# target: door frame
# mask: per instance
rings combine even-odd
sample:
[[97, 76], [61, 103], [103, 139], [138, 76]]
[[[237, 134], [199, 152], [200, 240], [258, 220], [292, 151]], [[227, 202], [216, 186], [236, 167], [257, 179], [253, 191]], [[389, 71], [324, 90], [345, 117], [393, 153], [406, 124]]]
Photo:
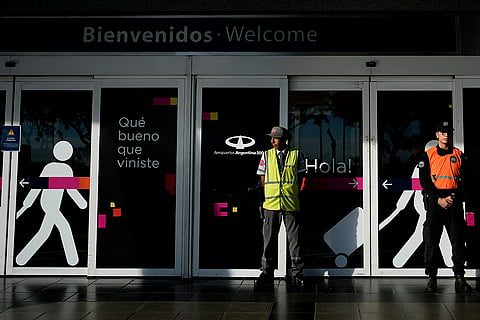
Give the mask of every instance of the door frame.
[[[453, 100], [454, 106], [458, 106], [454, 110], [454, 127], [460, 129], [456, 129], [454, 136], [454, 142], [455, 146], [468, 154], [468, 147], [465, 151], [465, 133], [463, 129], [464, 127], [464, 110], [463, 89], [468, 88], [475, 88], [480, 89], [480, 76], [471, 77], [463, 76], [457, 76], [453, 81], [453, 93], [454, 95]], [[479, 269], [466, 269], [464, 274], [468, 277], [478, 277], [479, 273]]]
[[[8, 229], [9, 188], [10, 188], [9, 178], [12, 152], [2, 152], [3, 161], [1, 187], [1, 196], [0, 217], [0, 253], [1, 257], [0, 262], [0, 275], [6, 275], [6, 249]], [[6, 92], [5, 110], [4, 119], [4, 124], [12, 124], [14, 85], [13, 79], [3, 78], [0, 81], [0, 90]]]
[[[12, 153], [11, 159], [10, 176], [9, 182], [10, 186], [8, 217], [8, 232], [7, 243], [6, 266], [6, 275], [87, 275], [87, 267], [67, 267], [63, 268], [31, 267], [14, 267], [14, 241], [15, 237], [16, 205], [18, 184], [17, 182], [19, 153]], [[35, 90], [56, 91], [67, 90], [92, 91], [92, 107], [93, 105], [93, 83], [91, 79], [85, 78], [58, 78], [52, 77], [50, 78], [17, 78], [15, 82], [14, 103], [12, 125], [20, 125], [21, 103], [21, 96], [22, 90]], [[92, 209], [89, 205], [88, 222], [88, 226], [92, 223], [90, 219]], [[90, 188], [88, 204], [92, 204], [92, 191]], [[92, 158], [90, 161], [90, 176], [92, 173]]]
[[[456, 128], [463, 128], [464, 123], [463, 120], [464, 119], [463, 112], [464, 108], [463, 101], [463, 89], [468, 88], [480, 88], [480, 77], [463, 77], [455, 77], [453, 86], [454, 98], [453, 102], [455, 106], [457, 106], [456, 111], [454, 114], [454, 123]], [[454, 142], [457, 147], [466, 152], [464, 144], [464, 130], [456, 130], [454, 137]]]
[[[96, 77], [94, 81], [94, 111], [92, 115], [93, 126], [92, 131], [93, 140], [92, 147], [92, 184], [93, 193], [90, 228], [89, 232], [90, 236], [88, 274], [92, 276], [182, 276], [184, 271], [184, 263], [189, 263], [187, 245], [190, 241], [190, 232], [182, 232], [189, 229], [188, 213], [190, 196], [188, 167], [184, 165], [183, 159], [190, 159], [189, 139], [190, 133], [190, 109], [186, 107], [186, 92], [187, 82], [185, 77], [156, 77], [152, 78], [130, 77]], [[175, 235], [175, 267], [171, 269], [119, 268], [98, 268], [96, 264], [97, 250], [96, 245], [97, 241], [98, 183], [100, 159], [100, 127], [101, 91], [104, 88], [178, 88], [177, 117], [177, 132], [176, 143], [177, 147], [176, 164], [176, 204]]]
[[291, 77], [289, 83], [289, 91], [362, 91], [362, 129], [362, 164], [363, 180], [362, 203], [364, 216], [363, 235], [363, 268], [339, 268], [317, 269], [308, 269], [308, 265], [306, 265], [305, 274], [311, 276], [369, 276], [371, 272], [370, 264], [371, 258], [371, 252], [370, 248], [371, 244], [371, 231], [369, 223], [371, 219], [370, 188], [370, 171], [369, 158], [370, 150], [369, 105], [370, 98], [369, 95], [369, 78], [364, 76], [359, 77]]
[[[370, 89], [371, 105], [370, 115], [371, 123], [371, 139], [372, 143], [371, 152], [371, 177], [372, 217], [371, 221], [372, 237], [372, 276], [425, 276], [424, 268], [380, 268], [379, 265], [379, 213], [378, 209], [379, 191], [379, 176], [378, 172], [379, 168], [378, 159], [379, 154], [378, 145], [378, 122], [377, 115], [378, 109], [377, 92], [382, 90], [395, 91], [451, 91], [452, 95], [452, 103], [457, 106], [453, 108], [453, 118], [456, 128], [463, 128], [461, 119], [462, 107], [456, 104], [455, 90], [453, 77], [444, 76], [434, 77], [379, 77], [371, 77]], [[456, 146], [463, 145], [463, 134], [456, 135], [463, 130], [456, 130], [455, 141]], [[442, 268], [438, 270], [440, 276], [452, 275], [451, 269], [447, 268]]]
[[[287, 115], [288, 107], [288, 81], [286, 77], [243, 77], [221, 76], [215, 77], [196, 77], [194, 82], [196, 87], [195, 90], [195, 133], [193, 144], [195, 149], [194, 166], [195, 177], [193, 183], [194, 188], [193, 213], [193, 224], [194, 228], [193, 247], [192, 275], [196, 277], [257, 277], [260, 269], [200, 269], [199, 265], [200, 257], [200, 211], [201, 163], [202, 103], [202, 88], [276, 88], [280, 89], [280, 104], [279, 108], [280, 118], [280, 125], [286, 126], [288, 121]], [[286, 244], [286, 234], [283, 223], [279, 234], [278, 257], [278, 269], [275, 270], [275, 277], [285, 277], [287, 273], [286, 262], [287, 253]], [[261, 257], [259, 255], [258, 259], [260, 268]]]

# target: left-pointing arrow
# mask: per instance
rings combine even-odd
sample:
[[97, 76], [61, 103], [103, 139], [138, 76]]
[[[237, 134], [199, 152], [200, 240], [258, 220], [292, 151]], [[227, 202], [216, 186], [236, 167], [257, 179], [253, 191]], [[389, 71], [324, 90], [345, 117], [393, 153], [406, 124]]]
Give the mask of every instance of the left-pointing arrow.
[[382, 184], [382, 186], [386, 189], [388, 189], [388, 186], [392, 186], [392, 183], [388, 183], [388, 180], [385, 180]]
[[29, 185], [29, 181], [25, 181], [25, 178], [23, 178], [19, 183], [22, 188], [25, 188], [25, 185]]

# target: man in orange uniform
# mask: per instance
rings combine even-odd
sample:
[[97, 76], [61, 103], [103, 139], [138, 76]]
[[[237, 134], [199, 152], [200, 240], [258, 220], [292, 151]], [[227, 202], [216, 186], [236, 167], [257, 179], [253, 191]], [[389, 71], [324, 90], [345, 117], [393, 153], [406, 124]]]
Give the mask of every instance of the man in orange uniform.
[[452, 246], [453, 271], [455, 276], [455, 289], [457, 293], [469, 293], [473, 290], [464, 278], [465, 252], [465, 235], [466, 223], [464, 217], [463, 203], [465, 199], [466, 158], [460, 150], [452, 146], [453, 128], [449, 121], [442, 121], [437, 125], [436, 134], [438, 141], [438, 145], [427, 150], [421, 157], [418, 165], [420, 182], [423, 189], [425, 203], [427, 214], [423, 229], [425, 271], [429, 278], [426, 288], [426, 292], [435, 292], [437, 288], [437, 280], [438, 264], [440, 257], [439, 242], [444, 225], [446, 229]]

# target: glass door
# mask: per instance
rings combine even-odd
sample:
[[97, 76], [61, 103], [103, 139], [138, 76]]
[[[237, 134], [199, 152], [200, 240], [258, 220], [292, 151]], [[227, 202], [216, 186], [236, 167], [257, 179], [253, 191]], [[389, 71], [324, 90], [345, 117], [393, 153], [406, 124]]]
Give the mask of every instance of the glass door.
[[[371, 85], [372, 157], [372, 206], [373, 210], [372, 229], [372, 253], [372, 271], [374, 275], [401, 275], [424, 276], [422, 230], [426, 215], [420, 185], [418, 179], [418, 155], [429, 147], [436, 144], [435, 127], [438, 122], [444, 119], [452, 121], [454, 114], [452, 95], [452, 78], [440, 79], [429, 79], [394, 81], [387, 79], [373, 79]], [[440, 244], [445, 266], [440, 272], [449, 272], [447, 267], [451, 266], [451, 248], [447, 237], [443, 236]]]
[[19, 152], [12, 153], [11, 188], [9, 214], [9, 225], [7, 253], [7, 274], [87, 275], [88, 248], [91, 138], [93, 88], [92, 81], [47, 80], [19, 79], [15, 86], [15, 100], [13, 124], [21, 126], [21, 147]]
[[368, 78], [334, 80], [330, 79], [295, 78], [290, 81], [288, 108], [288, 123], [293, 136], [292, 143], [294, 147], [301, 150], [305, 155], [307, 171], [301, 193], [302, 219], [302, 240], [305, 257], [305, 274], [318, 276], [329, 275], [368, 275], [370, 271], [370, 237], [369, 174], [368, 160], [369, 146], [367, 110], [369, 105], [368, 86]]
[[467, 227], [467, 236], [466, 240], [467, 252], [466, 275], [477, 276], [476, 271], [467, 269], [480, 269], [480, 235], [480, 203], [474, 201], [480, 191], [480, 187], [477, 182], [480, 178], [480, 169], [477, 164], [480, 160], [480, 149], [477, 144], [480, 138], [480, 132], [478, 129], [478, 112], [480, 105], [480, 79], [455, 79], [455, 100], [456, 104], [462, 107], [456, 117], [458, 123], [463, 127], [463, 131], [456, 133], [454, 137], [459, 148], [463, 150], [468, 158], [470, 163], [470, 175], [469, 179], [473, 182], [470, 186], [471, 200], [469, 204], [469, 211], [466, 215]]
[[[9, 183], [8, 179], [4, 179], [3, 177], [7, 177], [10, 169], [10, 152], [4, 152], [0, 158], [0, 168], [2, 168], [1, 172], [0, 181], [1, 192], [0, 199], [0, 257], [1, 255], [0, 264], [0, 275], [5, 275], [6, 257], [6, 252], [5, 252], [7, 240], [7, 224], [8, 208], [6, 204], [8, 203], [8, 197]], [[12, 117], [13, 101], [12, 99], [13, 95], [13, 82], [9, 81], [0, 81], [0, 125], [11, 124]]]
[[99, 124], [98, 197], [96, 212], [94, 216], [97, 228], [91, 232], [96, 233], [95, 258], [91, 264], [91, 274], [103, 275], [156, 276], [182, 276], [182, 261], [189, 261], [183, 255], [183, 243], [188, 243], [189, 233], [182, 233], [183, 219], [189, 199], [189, 192], [183, 182], [188, 165], [188, 134], [185, 130], [188, 126], [184, 99], [185, 83], [184, 78], [174, 79], [101, 79], [96, 81], [100, 105]]
[[263, 78], [256, 79], [228, 78], [215, 79], [203, 78], [197, 80], [195, 154], [195, 181], [194, 221], [193, 276], [257, 276], [261, 265], [262, 245], [262, 221], [258, 210], [260, 203], [258, 184], [261, 178], [256, 174], [262, 151], [269, 148], [269, 140], [266, 136], [273, 126], [286, 123], [286, 119], [280, 116], [282, 110], [286, 111], [287, 79]]

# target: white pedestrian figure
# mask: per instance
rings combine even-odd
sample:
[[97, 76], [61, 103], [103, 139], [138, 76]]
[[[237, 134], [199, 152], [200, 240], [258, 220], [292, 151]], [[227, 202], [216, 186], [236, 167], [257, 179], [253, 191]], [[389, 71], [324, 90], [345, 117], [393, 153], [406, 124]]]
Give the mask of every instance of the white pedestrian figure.
[[[82, 196], [77, 189], [32, 189], [27, 195], [23, 203], [23, 207], [16, 214], [17, 219], [32, 205], [41, 192], [40, 204], [45, 214], [45, 216], [39, 230], [21, 252], [17, 255], [16, 260], [17, 264], [21, 266], [25, 265], [45, 242], [49, 238], [54, 226], [59, 230], [67, 261], [69, 265], [74, 266], [79, 262], [79, 258], [70, 225], [60, 210], [62, 199], [65, 190], [81, 210], [85, 209], [88, 203]], [[45, 166], [39, 177], [73, 177], [73, 170], [68, 164], [60, 162], [51, 162]], [[56, 143], [53, 149], [53, 154], [56, 159], [60, 161], [65, 161], [71, 158], [73, 151], [72, 145], [66, 141], [61, 141]]]
[[[408, 260], [422, 243], [423, 241], [423, 236], [422, 232], [424, 223], [426, 219], [426, 211], [424, 206], [423, 197], [421, 190], [405, 190], [402, 194], [397, 202], [396, 208], [379, 226], [379, 232], [387, 225], [403, 210], [405, 209], [411, 197], [414, 196], [414, 206], [419, 216], [415, 230], [411, 236], [393, 259], [393, 265], [397, 268], [401, 268]], [[451, 267], [453, 266], [451, 245], [444, 227], [440, 241], [440, 248], [446, 266]], [[437, 140], [431, 140], [426, 144], [425, 149], [426, 150], [437, 145]], [[419, 178], [419, 170], [417, 165], [412, 174], [411, 178]]]

